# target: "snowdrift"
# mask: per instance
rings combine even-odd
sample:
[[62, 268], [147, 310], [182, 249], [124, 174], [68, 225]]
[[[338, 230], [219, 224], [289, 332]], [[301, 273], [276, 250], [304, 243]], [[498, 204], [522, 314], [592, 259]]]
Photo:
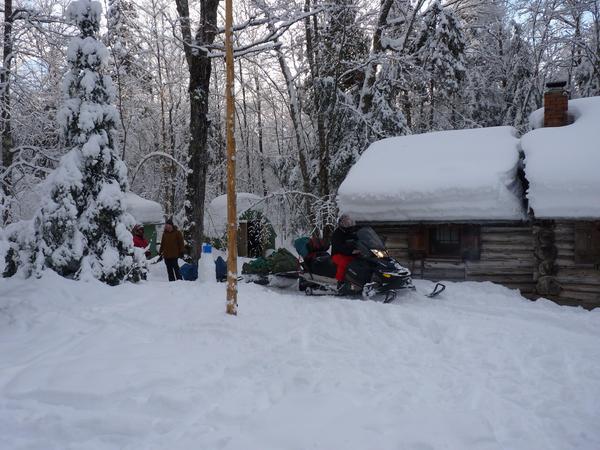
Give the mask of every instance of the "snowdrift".
[[[293, 291], [270, 290], [253, 284], [240, 284], [238, 317], [225, 316], [225, 285], [212, 282], [164, 282], [164, 266], [155, 265], [148, 282], [110, 287], [96, 281], [85, 283], [63, 279], [47, 270], [41, 280], [12, 278], [0, 282], [0, 449], [81, 449], [364, 450], [471, 449], [475, 450], [600, 449], [600, 312], [560, 306], [548, 301], [529, 302], [514, 291], [489, 283], [449, 283], [442, 297], [431, 301], [410, 293], [392, 304], [327, 297], [310, 298]], [[432, 283], [417, 280], [417, 289], [430, 291]]]

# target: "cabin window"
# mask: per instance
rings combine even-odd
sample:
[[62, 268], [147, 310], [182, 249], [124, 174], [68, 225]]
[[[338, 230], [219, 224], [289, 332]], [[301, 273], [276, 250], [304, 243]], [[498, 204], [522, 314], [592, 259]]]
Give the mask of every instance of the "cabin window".
[[460, 227], [451, 225], [440, 225], [429, 228], [429, 256], [441, 256], [456, 257], [460, 256], [461, 243], [460, 238]]
[[419, 225], [411, 226], [409, 230], [408, 240], [409, 248], [409, 255], [411, 259], [436, 258], [436, 257], [469, 260], [480, 260], [480, 226], [475, 224], [437, 224], [435, 225]]
[[600, 222], [581, 222], [575, 224], [575, 263], [580, 264], [589, 264], [600, 265]]

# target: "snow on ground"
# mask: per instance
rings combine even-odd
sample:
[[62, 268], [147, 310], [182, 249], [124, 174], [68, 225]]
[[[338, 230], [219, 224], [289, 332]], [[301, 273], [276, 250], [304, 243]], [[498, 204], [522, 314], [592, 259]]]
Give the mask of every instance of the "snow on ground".
[[[600, 218], [600, 176], [598, 172], [600, 165], [600, 97], [591, 97], [569, 101], [569, 113], [574, 119], [574, 123], [563, 127], [541, 128], [531, 131], [522, 137], [521, 142], [525, 155], [525, 173], [529, 183], [527, 196], [536, 218]], [[531, 113], [530, 120], [532, 127], [540, 127], [543, 123], [543, 108]]]
[[511, 126], [435, 132], [390, 138], [375, 142], [363, 153], [358, 161], [351, 169], [338, 190], [338, 204], [342, 212], [349, 213], [357, 220], [400, 221], [431, 220], [521, 220], [526, 216], [521, 200], [522, 192], [516, 176], [519, 163], [519, 154], [517, 132]]
[[[164, 267], [158, 264], [148, 282], [111, 287], [99, 284], [68, 281], [48, 272], [41, 280], [0, 279], [0, 449], [224, 449], [233, 450], [376, 449], [380, 450], [491, 449], [599, 449], [600, 440], [600, 312], [558, 306], [548, 301], [528, 302], [515, 292], [490, 283], [450, 284], [440, 299], [425, 299], [411, 292], [391, 304], [326, 297], [305, 297], [292, 290], [280, 291], [254, 285], [240, 284], [238, 317], [225, 316], [225, 285], [206, 282], [165, 282]], [[431, 289], [431, 282], [417, 282], [421, 292]]]

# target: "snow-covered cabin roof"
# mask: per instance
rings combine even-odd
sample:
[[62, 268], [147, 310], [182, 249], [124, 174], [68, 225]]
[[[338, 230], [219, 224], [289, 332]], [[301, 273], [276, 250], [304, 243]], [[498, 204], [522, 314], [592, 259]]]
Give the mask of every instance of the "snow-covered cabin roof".
[[517, 133], [513, 127], [486, 128], [446, 131], [390, 138], [373, 143], [351, 169], [338, 191], [338, 202], [341, 212], [349, 213], [355, 220], [391, 222], [414, 221], [481, 220], [524, 220], [525, 213], [522, 203], [522, 189], [516, 178], [520, 160]]
[[569, 115], [575, 119], [572, 124], [564, 127], [540, 128], [543, 123], [543, 109], [533, 112], [530, 117], [531, 126], [535, 129], [522, 137], [521, 144], [526, 156], [525, 161], [525, 173], [529, 183], [527, 198], [536, 218], [600, 218], [600, 97], [591, 97], [569, 101]]
[[154, 224], [163, 223], [165, 219], [163, 208], [159, 203], [145, 199], [132, 192], [127, 192], [125, 195], [125, 210], [134, 217], [137, 223], [146, 224]]
[[[227, 221], [227, 194], [216, 197], [212, 200], [206, 209], [204, 233], [208, 236], [214, 238], [221, 238], [226, 231]], [[238, 217], [246, 211], [250, 209], [257, 210], [261, 210], [263, 197], [250, 193], [239, 192], [237, 195], [237, 211]]]

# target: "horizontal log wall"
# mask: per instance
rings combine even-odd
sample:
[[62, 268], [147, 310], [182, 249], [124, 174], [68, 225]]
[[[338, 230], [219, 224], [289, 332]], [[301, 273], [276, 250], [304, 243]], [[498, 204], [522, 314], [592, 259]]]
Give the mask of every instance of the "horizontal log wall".
[[556, 279], [562, 288], [558, 295], [550, 298], [558, 303], [577, 306], [582, 306], [589, 309], [597, 307], [600, 307], [600, 268], [591, 264], [579, 264], [575, 263], [575, 222], [571, 221], [557, 221], [554, 228], [555, 236], [555, 243], [558, 253], [556, 261], [558, 268]]
[[408, 225], [372, 225], [377, 232], [386, 239], [386, 245], [390, 254], [412, 271], [414, 277], [428, 279], [434, 281], [444, 280], [453, 281], [492, 281], [514, 289], [519, 289], [524, 296], [533, 298], [535, 294], [535, 282], [533, 276], [535, 260], [533, 254], [533, 239], [530, 225], [507, 226], [497, 225], [481, 225], [481, 257], [479, 261], [463, 261], [454, 259], [434, 258], [428, 258], [424, 260], [410, 260], [408, 252]]
[[[492, 281], [511, 288], [519, 289], [524, 296], [530, 298], [540, 298], [536, 291], [537, 263], [533, 253], [534, 246], [532, 226], [527, 225], [511, 226], [495, 225], [481, 225], [481, 259], [477, 261], [461, 261], [438, 258], [422, 260], [410, 260], [408, 252], [408, 225], [371, 225], [386, 241], [386, 245], [391, 255], [412, 271], [415, 278], [456, 281]], [[557, 296], [547, 295], [545, 297], [561, 304], [585, 307], [589, 309], [600, 306], [600, 269], [595, 265], [575, 264], [575, 222], [564, 221], [554, 223], [555, 243], [557, 250], [556, 264], [558, 268], [556, 279], [562, 288]]]

